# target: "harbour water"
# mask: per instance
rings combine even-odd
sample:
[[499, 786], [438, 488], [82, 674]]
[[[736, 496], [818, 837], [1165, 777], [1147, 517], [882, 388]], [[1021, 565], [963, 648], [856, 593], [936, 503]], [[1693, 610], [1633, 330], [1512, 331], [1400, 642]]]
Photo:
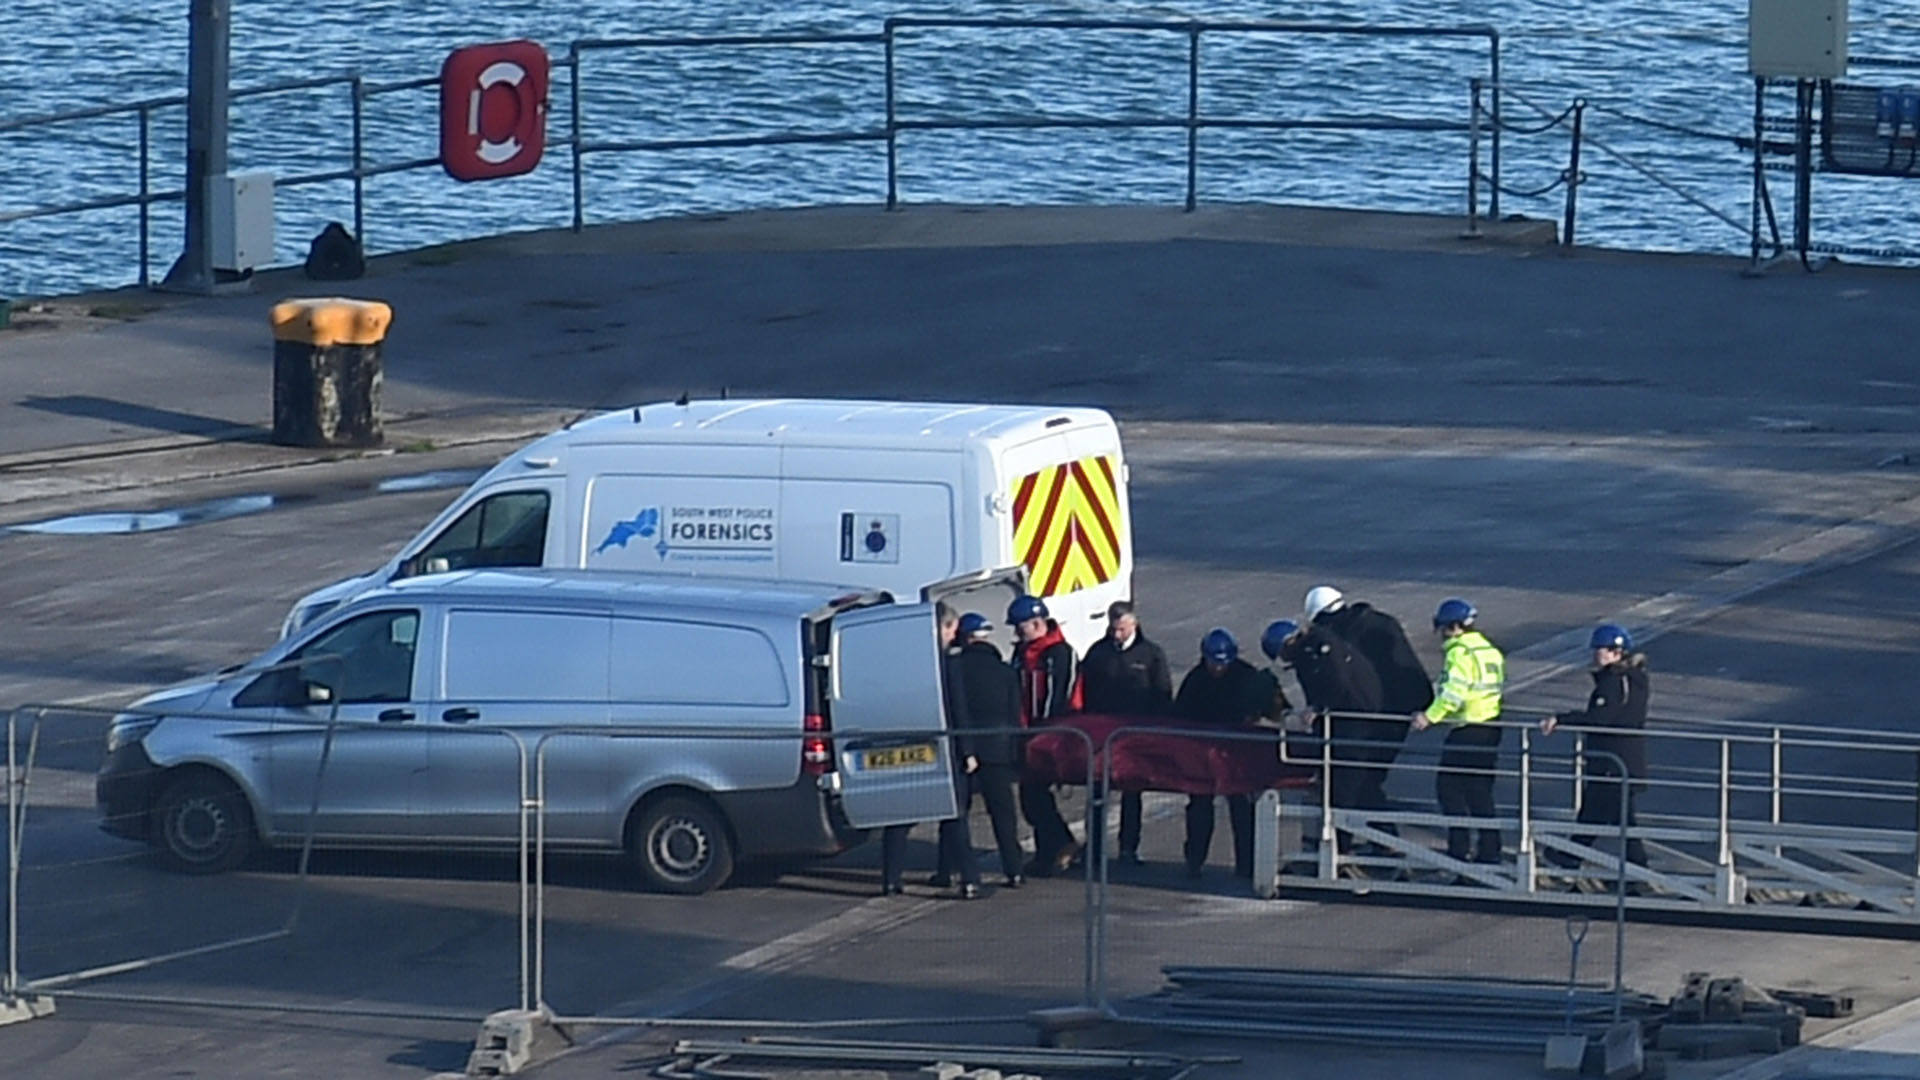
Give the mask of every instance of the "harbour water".
[[[1752, 130], [1752, 83], [1745, 73], [1745, 0], [1707, 0], [1684, 6], [1605, 0], [1573, 6], [1547, 0], [1318, 0], [1296, 5], [1214, 0], [1174, 4], [965, 0], [905, 9], [888, 0], [815, 0], [780, 6], [734, 0], [468, 0], [458, 5], [399, 0], [233, 0], [233, 85], [356, 72], [375, 82], [431, 76], [450, 47], [482, 41], [532, 37], [559, 58], [577, 38], [799, 31], [877, 31], [886, 15], [1308, 21], [1350, 25], [1491, 26], [1501, 32], [1504, 84], [1553, 113], [1584, 96], [1588, 134], [1632, 161], [1587, 146], [1578, 224], [1582, 243], [1662, 250], [1745, 251], [1746, 232], [1672, 191], [1675, 186], [1738, 224], [1749, 220], [1749, 159], [1731, 140]], [[595, 141], [872, 129], [883, 119], [884, 69], [877, 44], [811, 47], [592, 51], [583, 69], [583, 129]], [[1180, 33], [926, 28], [899, 39], [897, 82], [902, 119], [1185, 116], [1188, 40]], [[1472, 39], [1213, 34], [1205, 39], [1199, 92], [1203, 116], [1294, 119], [1381, 116], [1466, 120], [1469, 78], [1487, 76], [1486, 44]], [[900, 144], [900, 195], [907, 202], [1178, 204], [1186, 190], [1184, 131], [1048, 131], [905, 133]], [[1464, 211], [1468, 146], [1459, 132], [1209, 130], [1200, 135], [1198, 194], [1202, 202], [1273, 201], [1441, 212]], [[0, 121], [184, 91], [188, 1], [10, 0], [8, 64], [0, 67]], [[585, 182], [588, 221], [812, 203], [879, 203], [885, 194], [885, 156], [878, 143], [589, 156]], [[566, 225], [572, 208], [566, 149], [555, 145], [532, 176], [465, 186], [430, 168], [367, 180], [366, 243], [375, 253], [505, 230]], [[136, 191], [139, 132], [131, 115], [0, 133], [0, 212]], [[125, 207], [0, 225], [0, 295], [34, 295], [129, 283], [137, 272], [137, 212]], [[338, 86], [240, 101], [233, 110], [232, 169], [289, 176], [345, 167], [350, 149], [350, 95]], [[1920, 181], [1819, 176], [1813, 205], [1816, 240], [1870, 247], [1920, 247]], [[368, 101], [366, 155], [370, 165], [432, 156], [437, 130], [434, 95], [423, 88]], [[277, 261], [294, 263], [326, 221], [351, 221], [351, 186], [342, 180], [279, 191]], [[1898, 0], [1852, 0], [1854, 56], [1920, 58], [1920, 16]], [[1547, 187], [1567, 164], [1567, 131], [1506, 137], [1502, 179], [1517, 192]], [[153, 111], [151, 170], [155, 191], [180, 186], [184, 109]], [[151, 273], [163, 274], [179, 242], [179, 203], [153, 206]], [[1565, 195], [1557, 190], [1533, 197], [1503, 196], [1501, 211], [1558, 219]], [[1897, 85], [1920, 72], [1857, 68], [1854, 81]], [[552, 136], [566, 134], [565, 76], [556, 79]], [[1508, 98], [1508, 123], [1533, 128], [1546, 119]], [[1783, 216], [1791, 211], [1789, 177], [1773, 175], [1773, 198]], [[1790, 95], [1769, 106], [1784, 117]]]

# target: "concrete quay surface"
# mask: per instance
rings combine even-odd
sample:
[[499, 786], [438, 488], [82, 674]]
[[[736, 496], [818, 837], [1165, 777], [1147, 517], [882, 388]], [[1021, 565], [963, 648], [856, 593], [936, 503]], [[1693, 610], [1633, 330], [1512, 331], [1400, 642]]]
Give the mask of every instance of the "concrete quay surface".
[[[1734, 260], [1563, 251], [1542, 244], [1539, 223], [1502, 223], [1504, 240], [1460, 241], [1458, 219], [1267, 208], [1044, 208], [822, 209], [509, 237], [385, 258], [342, 292], [395, 305], [386, 363], [391, 454], [333, 456], [266, 446], [272, 302], [337, 289], [266, 274], [252, 296], [195, 299], [121, 294], [53, 301], [0, 338], [0, 528], [81, 512], [155, 510], [268, 493], [269, 511], [130, 536], [2, 532], [0, 700], [121, 702], [156, 684], [240, 660], [265, 647], [288, 603], [307, 588], [372, 565], [410, 536], [455, 490], [380, 483], [438, 473], [447, 486], [577, 412], [695, 392], [1094, 403], [1121, 418], [1132, 467], [1138, 592], [1148, 630], [1182, 666], [1212, 624], [1251, 638], [1322, 580], [1379, 603], [1417, 629], [1439, 597], [1469, 595], [1527, 680], [1516, 705], [1546, 709], [1584, 694], [1569, 635], [1621, 613], [1655, 632], [1656, 712], [1911, 729], [1910, 674], [1920, 649], [1919, 552], [1920, 385], [1908, 349], [1920, 324], [1920, 275], [1848, 266], [1743, 279]], [[420, 1076], [460, 1067], [474, 1024], [426, 1015], [474, 1015], [515, 1002], [517, 892], [511, 860], [328, 853], [317, 862], [294, 936], [89, 984], [97, 992], [389, 1011], [387, 1019], [66, 998], [56, 1016], [0, 1030], [0, 1057], [28, 1076]], [[564, 1011], [779, 1017], [1002, 1015], [1079, 996], [1081, 889], [1056, 881], [970, 905], [867, 900], [875, 853], [863, 850], [693, 901], [636, 893], [614, 869], [589, 861], [555, 870], [548, 996]], [[1368, 904], [1245, 900], [1221, 869], [1195, 886], [1178, 875], [1178, 806], [1158, 803], [1142, 869], [1114, 887], [1114, 995], [1150, 992], [1162, 963], [1249, 963], [1565, 977], [1560, 919]], [[88, 779], [103, 716], [55, 714], [24, 851], [22, 972], [38, 976], [272, 928], [300, 893], [280, 856], [219, 880], [170, 877], [92, 827]], [[1908, 946], [1854, 937], [1634, 924], [1627, 937], [1628, 984], [1666, 994], [1689, 969], [1854, 994], [1864, 1015], [1900, 1006], [1920, 972]], [[1232, 1042], [1207, 1048], [1248, 1057], [1201, 1076], [1538, 1075], [1537, 1059]], [[613, 1076], [646, 1061], [658, 1042], [623, 1032], [545, 1067], [555, 1077]], [[1920, 1075], [1896, 1039], [1853, 1032], [1843, 1053], [1888, 1075]], [[1612, 945], [1596, 927], [1582, 975], [1599, 978]], [[1394, 794], [1425, 805], [1429, 780], [1401, 775]], [[1687, 1063], [1707, 1076], [1737, 1063]]]

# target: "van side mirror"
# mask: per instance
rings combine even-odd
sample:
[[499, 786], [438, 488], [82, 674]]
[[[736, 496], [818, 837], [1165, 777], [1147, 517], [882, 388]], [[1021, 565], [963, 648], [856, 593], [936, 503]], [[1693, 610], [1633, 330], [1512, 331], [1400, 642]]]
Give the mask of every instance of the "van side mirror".
[[426, 560], [424, 573], [429, 574], [447, 573], [450, 569], [450, 561], [445, 557], [435, 557]]
[[330, 703], [334, 697], [332, 688], [324, 684], [306, 680], [302, 685], [303, 689], [304, 704], [311, 705], [321, 705]]

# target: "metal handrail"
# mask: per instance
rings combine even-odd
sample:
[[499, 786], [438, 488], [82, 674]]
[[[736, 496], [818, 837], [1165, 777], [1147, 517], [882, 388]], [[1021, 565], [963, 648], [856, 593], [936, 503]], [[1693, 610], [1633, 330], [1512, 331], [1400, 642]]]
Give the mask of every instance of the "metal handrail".
[[[569, 128], [548, 140], [571, 150], [572, 226], [577, 232], [585, 223], [584, 156], [591, 154], [727, 149], [763, 146], [884, 143], [887, 166], [885, 206], [899, 207], [899, 138], [906, 132], [1018, 130], [1162, 130], [1186, 132], [1184, 208], [1191, 211], [1198, 205], [1199, 132], [1212, 129], [1249, 131], [1346, 130], [1469, 133], [1478, 147], [1473, 120], [1388, 115], [1281, 118], [1206, 115], [1200, 101], [1201, 40], [1204, 35], [1294, 35], [1481, 40], [1487, 43], [1487, 79], [1499, 86], [1501, 33], [1492, 26], [1361, 25], [1279, 20], [968, 18], [897, 16], [885, 19], [879, 31], [608, 37], [580, 37], [553, 64], [567, 70]], [[876, 46], [882, 47], [884, 122], [878, 127], [655, 139], [593, 140], [583, 120], [583, 57], [590, 52], [622, 49]], [[1186, 101], [1182, 112], [1150, 117], [902, 117], [899, 113], [897, 37], [942, 30], [1140, 31], [1184, 35], [1188, 40]], [[280, 93], [348, 86], [352, 115], [347, 165], [277, 179], [278, 188], [347, 181], [352, 185], [354, 234], [366, 247], [365, 182], [370, 177], [435, 167], [438, 156], [376, 163], [366, 161], [364, 103], [374, 97], [437, 86], [437, 75], [377, 83], [352, 72], [272, 82], [231, 92], [232, 100], [247, 100]], [[0, 224], [129, 206], [139, 207], [140, 286], [150, 285], [151, 203], [183, 201], [183, 191], [151, 189], [149, 126], [153, 110], [185, 106], [186, 95], [166, 96], [0, 121], [0, 132], [126, 114], [139, 116], [139, 187], [134, 192], [0, 212]], [[1491, 145], [1493, 185], [1488, 212], [1500, 215], [1501, 136], [1499, 95], [1494, 95]]]

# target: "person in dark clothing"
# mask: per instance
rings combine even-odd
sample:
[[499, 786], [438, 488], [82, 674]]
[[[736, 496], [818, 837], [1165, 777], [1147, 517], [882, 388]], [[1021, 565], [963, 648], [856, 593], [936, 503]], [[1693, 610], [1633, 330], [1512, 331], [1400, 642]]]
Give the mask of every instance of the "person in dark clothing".
[[[1041, 598], [1023, 594], [1009, 606], [1008, 619], [1018, 636], [1011, 665], [1019, 681], [1023, 726], [1036, 727], [1078, 709], [1075, 654]], [[1069, 867], [1080, 849], [1059, 810], [1049, 781], [1023, 779], [1019, 787], [1021, 812], [1034, 831], [1035, 854], [1026, 871], [1029, 877], [1049, 877]]]
[[[938, 823], [938, 870], [929, 883], [943, 888], [951, 883], [951, 874], [958, 872], [961, 882], [958, 896], [963, 899], [978, 898], [980, 877], [967, 822], [968, 804], [961, 804], [956, 817]], [[960, 673], [952, 653], [960, 621], [944, 602], [936, 607], [938, 628], [942, 649], [942, 686], [948, 731], [956, 732], [971, 726], [964, 696], [960, 690]], [[882, 831], [882, 895], [904, 894], [902, 879], [906, 843], [912, 824], [889, 825]], [[953, 764], [956, 792], [967, 791], [967, 775], [975, 769], [961, 739], [951, 739], [949, 757]]]
[[[1364, 602], [1352, 602], [1332, 586], [1319, 586], [1307, 593], [1306, 608], [1309, 622], [1341, 637], [1369, 663], [1378, 677], [1382, 693], [1381, 712], [1403, 717], [1427, 709], [1433, 702], [1432, 680], [1398, 620]], [[1369, 810], [1390, 808], [1384, 789], [1390, 767], [1410, 729], [1407, 721], [1383, 719], [1366, 724], [1368, 745], [1359, 758], [1379, 767], [1359, 769], [1358, 805]]]
[[[1240, 659], [1237, 641], [1229, 631], [1217, 627], [1202, 637], [1200, 661], [1183, 679], [1175, 698], [1175, 712], [1184, 718], [1230, 728], [1247, 728], [1271, 711], [1276, 695], [1272, 676]], [[1198, 879], [1207, 860], [1215, 827], [1215, 799], [1211, 795], [1190, 795], [1186, 811], [1185, 859], [1189, 878]], [[1227, 800], [1234, 847], [1236, 877], [1252, 876], [1253, 835], [1252, 801], [1248, 795], [1228, 795]]]
[[1021, 726], [1020, 682], [987, 636], [993, 627], [983, 615], [968, 612], [958, 623], [959, 651], [953, 657], [957, 685], [964, 703], [961, 730], [986, 732], [961, 738], [959, 751], [968, 767], [964, 821], [975, 795], [985, 804], [992, 826], [1006, 885], [1017, 889], [1024, 881], [1015, 792], [1019, 780], [1021, 756], [1020, 738], [1011, 732]]
[[[1084, 711], [1099, 715], [1152, 717], [1172, 714], [1172, 688], [1169, 664], [1163, 650], [1140, 631], [1133, 604], [1118, 600], [1108, 607], [1108, 635], [1091, 647], [1079, 668]], [[1135, 791], [1121, 792], [1118, 862], [1130, 865], [1142, 865], [1138, 854], [1143, 812], [1142, 793]], [[1104, 837], [1104, 828], [1088, 838], [1097, 856]]]
[[[1372, 798], [1374, 770], [1353, 763], [1377, 760], [1373, 743], [1381, 735], [1378, 722], [1339, 714], [1377, 714], [1383, 711], [1384, 692], [1378, 673], [1356, 647], [1321, 623], [1311, 623], [1295, 631], [1281, 646], [1280, 659], [1295, 672], [1308, 706], [1320, 714], [1331, 744], [1326, 751], [1332, 762], [1327, 779], [1329, 804], [1340, 809], [1385, 809], [1383, 797], [1377, 804]], [[1339, 850], [1346, 853], [1351, 847], [1350, 833], [1338, 833]]]
[[[1541, 729], [1549, 735], [1562, 725], [1587, 730], [1586, 748], [1594, 753], [1616, 755], [1621, 762], [1602, 756], [1588, 757], [1578, 822], [1591, 825], [1619, 827], [1622, 796], [1620, 766], [1623, 762], [1627, 771], [1626, 824], [1630, 829], [1637, 825], [1634, 802], [1644, 790], [1647, 765], [1644, 731], [1650, 702], [1650, 682], [1644, 654], [1635, 652], [1629, 631], [1614, 623], [1597, 626], [1589, 641], [1594, 652], [1593, 687], [1585, 709], [1551, 715], [1542, 720]], [[1630, 863], [1644, 866], [1648, 862], [1644, 841], [1630, 836], [1625, 851]], [[1583, 860], [1564, 852], [1551, 852], [1548, 859], [1565, 869], [1579, 866]], [[1577, 845], [1593, 846], [1596, 835], [1574, 836]]]

